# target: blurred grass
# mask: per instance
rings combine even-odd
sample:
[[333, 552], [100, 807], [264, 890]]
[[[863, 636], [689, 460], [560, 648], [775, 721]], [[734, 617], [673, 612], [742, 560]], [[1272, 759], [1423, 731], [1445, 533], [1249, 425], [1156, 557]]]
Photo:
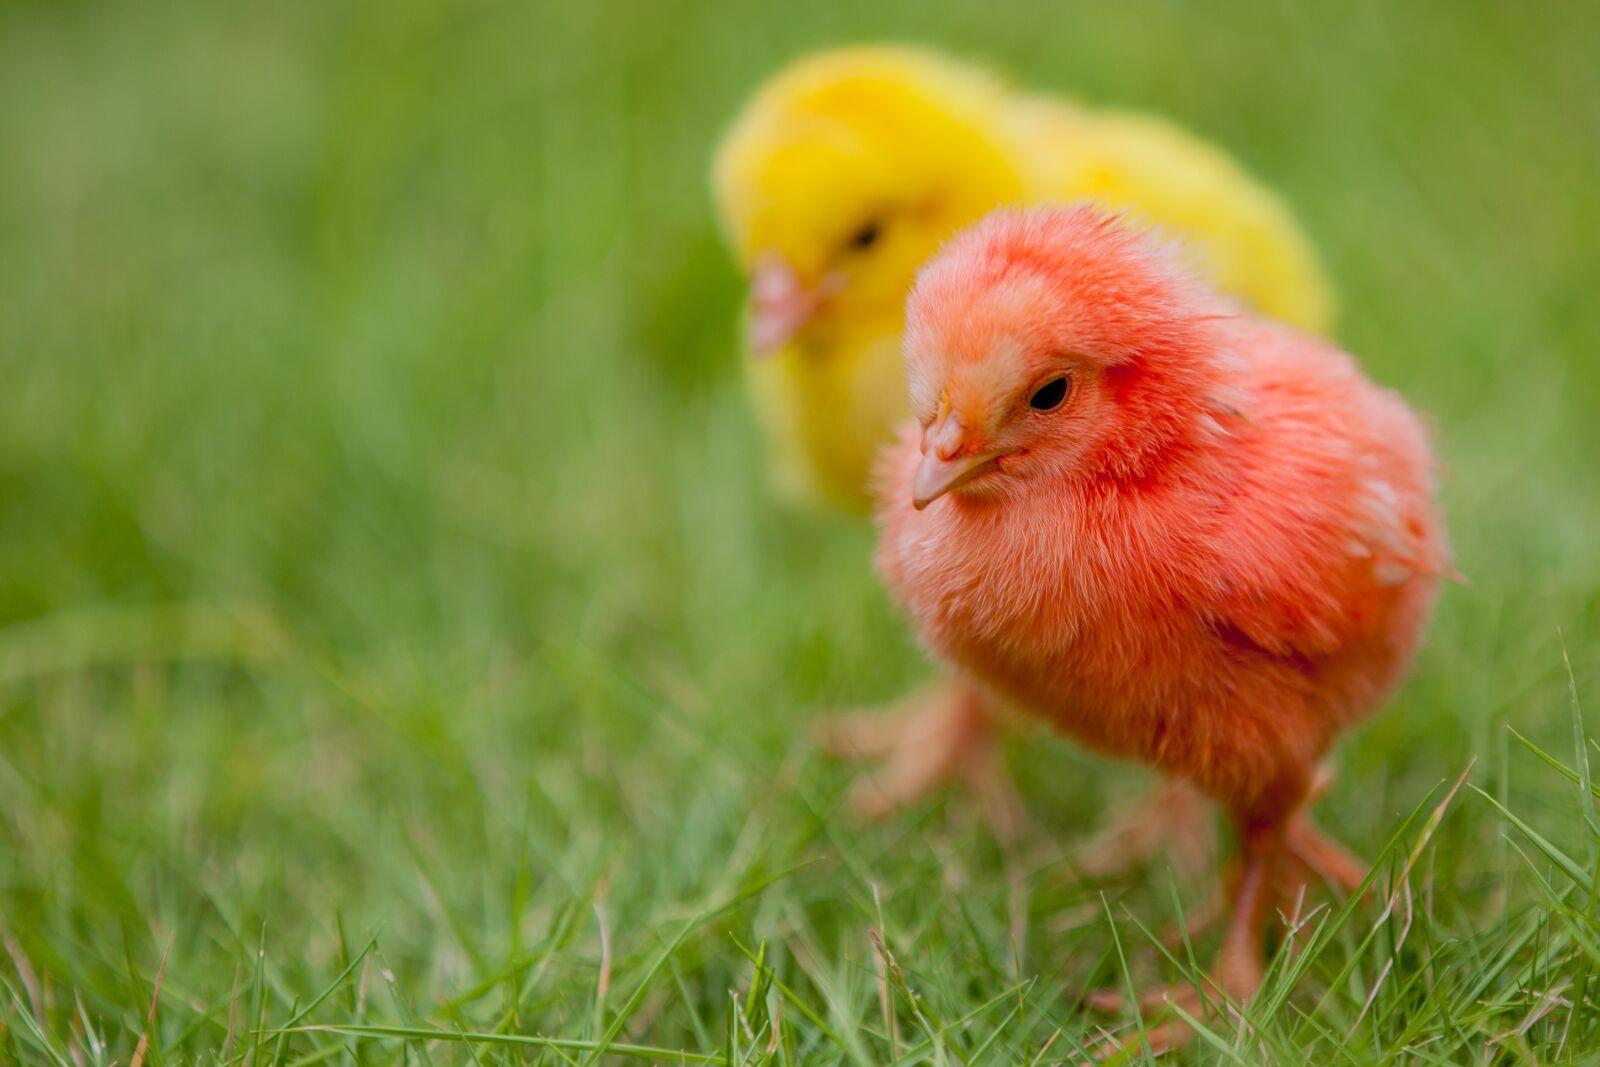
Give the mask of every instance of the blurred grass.
[[[1069, 878], [1071, 846], [1137, 777], [1035, 736], [1010, 752], [1041, 830], [1008, 860], [957, 798], [865, 832], [839, 810], [846, 774], [813, 756], [803, 730], [814, 708], [890, 698], [927, 669], [869, 575], [870, 530], [771, 502], [758, 436], [741, 403], [735, 328], [741, 291], [708, 216], [704, 165], [719, 129], [761, 76], [806, 47], [862, 38], [915, 38], [994, 60], [1026, 84], [1170, 113], [1229, 147], [1292, 199], [1325, 251], [1343, 294], [1342, 340], [1434, 417], [1451, 471], [1447, 501], [1465, 586], [1448, 593], [1416, 679], [1391, 711], [1349, 742], [1323, 819], [1374, 857], [1462, 771], [1587, 872], [1598, 850], [1573, 786], [1508, 735], [1508, 724], [1574, 764], [1562, 630], [1580, 697], [1600, 680], [1600, 302], [1600, 19], [1589, 4], [1038, 4], [582, 5], [423, 2], [274, 5], [14, 1], [0, 5], [0, 971], [0, 1060], [128, 1064], [169, 950], [146, 1062], [468, 1061], [462, 1042], [270, 1034], [327, 990], [308, 1022], [562, 1036], [572, 1047], [478, 1045], [482, 1057], [551, 1063], [617, 1042], [759, 1059], [774, 1004], [784, 1061], [1023, 1060], [1068, 1058], [1092, 1025], [1073, 1008], [1083, 989], [1116, 979], [1109, 912], [1137, 975], [1163, 970], [1131, 919], [1155, 930], [1173, 911], [1163, 873], [1096, 887]], [[1416, 932], [1358, 913], [1342, 924], [1247, 1058], [1566, 1063], [1596, 1045], [1594, 896], [1481, 795], [1459, 794], [1421, 860]], [[881, 927], [915, 1001], [886, 1030], [868, 927]]]

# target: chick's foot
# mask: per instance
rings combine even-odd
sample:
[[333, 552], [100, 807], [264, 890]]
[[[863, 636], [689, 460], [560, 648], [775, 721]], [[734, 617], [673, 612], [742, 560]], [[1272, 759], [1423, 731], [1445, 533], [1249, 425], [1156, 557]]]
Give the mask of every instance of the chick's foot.
[[839, 716], [824, 723], [820, 741], [831, 753], [852, 761], [876, 761], [878, 766], [862, 775], [851, 791], [851, 804], [860, 818], [874, 822], [913, 804], [952, 781], [961, 780], [976, 794], [986, 821], [1001, 839], [1013, 837], [1023, 818], [1023, 806], [1011, 784], [997, 746], [994, 710], [986, 693], [968, 680], [957, 678], [942, 681], [920, 691], [886, 711], [865, 711]]
[[[1286, 855], [1287, 819], [1252, 825], [1243, 828], [1238, 874], [1222, 949], [1204, 998], [1193, 986], [1176, 986], [1158, 998], [1196, 1017], [1206, 998], [1215, 1003], [1247, 1005], [1260, 987], [1265, 968], [1264, 922], [1268, 905], [1278, 886]], [[1144, 1042], [1153, 1054], [1180, 1047], [1193, 1037], [1193, 1028], [1179, 1016], [1142, 1031], [1124, 1029], [1089, 1049], [1092, 1058], [1103, 1061], [1116, 1057]], [[1085, 1003], [1096, 1010], [1119, 1009], [1127, 1002], [1115, 991], [1090, 994]], [[1156, 999], [1146, 992], [1138, 997], [1141, 1005], [1153, 1005]]]
[[1208, 800], [1193, 786], [1183, 780], [1171, 779], [1153, 788], [1142, 800], [1118, 814], [1079, 850], [1075, 869], [1078, 874], [1095, 879], [1125, 874], [1162, 855], [1169, 857], [1177, 875], [1189, 881], [1214, 868], [1217, 848], [1215, 822]]
[[[1174, 985], [1173, 989], [1150, 990], [1139, 994], [1139, 1012], [1144, 1016], [1153, 1016], [1164, 1009], [1179, 1008], [1187, 1014], [1198, 1018], [1205, 1007], [1199, 992], [1188, 985]], [[1142, 1026], [1142, 1038], [1154, 1056], [1182, 1047], [1194, 1036], [1194, 1029], [1179, 1016], [1152, 1023]], [[1112, 1032], [1101, 1028], [1101, 1039], [1084, 1050], [1095, 1061], [1104, 1061], [1130, 1053], [1130, 1049], [1138, 1048], [1141, 1032], [1139, 1025], [1131, 1022]], [[1103, 1014], [1122, 1014], [1127, 999], [1121, 994], [1102, 990], [1091, 994], [1087, 1005]]]

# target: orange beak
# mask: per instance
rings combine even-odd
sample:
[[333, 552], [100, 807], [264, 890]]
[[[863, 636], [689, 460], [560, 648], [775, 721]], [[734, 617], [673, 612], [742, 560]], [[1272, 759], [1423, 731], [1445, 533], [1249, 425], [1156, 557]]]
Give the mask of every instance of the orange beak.
[[807, 288], [789, 263], [776, 253], [767, 252], [757, 258], [753, 267], [750, 290], [749, 344], [754, 355], [767, 355], [783, 347], [815, 316], [827, 294], [837, 288], [840, 279], [830, 275], [815, 289]]
[[913, 479], [913, 505], [918, 510], [924, 509], [936, 499], [994, 468], [1002, 457], [1015, 453], [1016, 449], [972, 450], [967, 447], [963, 428], [953, 411], [924, 432], [922, 446], [923, 458]]

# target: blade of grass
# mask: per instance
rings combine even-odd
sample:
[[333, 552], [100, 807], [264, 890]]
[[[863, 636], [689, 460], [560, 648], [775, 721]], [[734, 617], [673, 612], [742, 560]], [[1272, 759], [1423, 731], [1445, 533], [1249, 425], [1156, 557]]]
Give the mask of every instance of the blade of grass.
[[339, 989], [361, 964], [369, 953], [377, 946], [378, 934], [374, 933], [365, 945], [327, 986], [303, 1008], [295, 1012], [283, 1025], [281, 1029], [292, 1029], [326, 1000], [335, 990]]
[[807, 860], [746, 888], [721, 904], [707, 909], [684, 921], [671, 941], [661, 949], [622, 1007], [607, 1028], [602, 1038], [583, 1062], [588, 1066], [602, 1055], [621, 1030], [646, 993], [654, 979], [666, 962], [693, 932], [774, 885], [788, 878], [814, 861]]
[[605, 1054], [670, 1063], [681, 1062], [715, 1064], [726, 1060], [722, 1053], [704, 1054], [678, 1049], [603, 1041], [449, 1030], [424, 1027], [348, 1024], [337, 1023], [302, 1026], [294, 1029], [293, 1033], [327, 1033], [365, 1037], [388, 1037], [423, 1043], [437, 1041], [549, 1049], [556, 1052], [588, 1052], [592, 1057]]

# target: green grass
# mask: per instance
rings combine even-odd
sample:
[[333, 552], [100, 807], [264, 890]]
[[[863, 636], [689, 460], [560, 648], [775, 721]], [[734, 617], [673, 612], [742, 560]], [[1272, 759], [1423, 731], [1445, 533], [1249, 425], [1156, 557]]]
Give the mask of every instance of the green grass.
[[881, 828], [857, 828], [841, 804], [849, 773], [815, 754], [805, 730], [816, 709], [890, 699], [928, 671], [868, 570], [869, 529], [775, 503], [739, 384], [738, 291], [705, 202], [705, 161], [720, 127], [760, 76], [805, 47], [858, 38], [915, 38], [995, 59], [1027, 83], [1170, 113], [1229, 146], [1296, 203], [1344, 293], [1340, 338], [1436, 419], [1463, 586], [1448, 591], [1414, 680], [1386, 714], [1346, 742], [1322, 820], [1378, 864], [1395, 902], [1321, 910], [1302, 949], [1282, 953], [1246, 1028], [1213, 1021], [1191, 1063], [1583, 1063], [1600, 1045], [1600, 844], [1574, 696], [1600, 702], [1600, 186], [1600, 20], [1591, 4], [946, 3], [751, 5], [437, 3], [261, 4], [13, 1], [0, 7], [0, 1063], [39, 1065], [398, 1063], [1018, 1063], [1071, 1061], [1099, 1021], [1077, 1009], [1089, 987], [1170, 980], [1190, 962], [1163, 957], [1149, 939], [1198, 893], [1157, 868], [1096, 885], [1072, 877], [1075, 845], [1144, 779], [1035, 734], [1007, 752], [1038, 826], [1003, 854], [961, 796], [945, 796]]

